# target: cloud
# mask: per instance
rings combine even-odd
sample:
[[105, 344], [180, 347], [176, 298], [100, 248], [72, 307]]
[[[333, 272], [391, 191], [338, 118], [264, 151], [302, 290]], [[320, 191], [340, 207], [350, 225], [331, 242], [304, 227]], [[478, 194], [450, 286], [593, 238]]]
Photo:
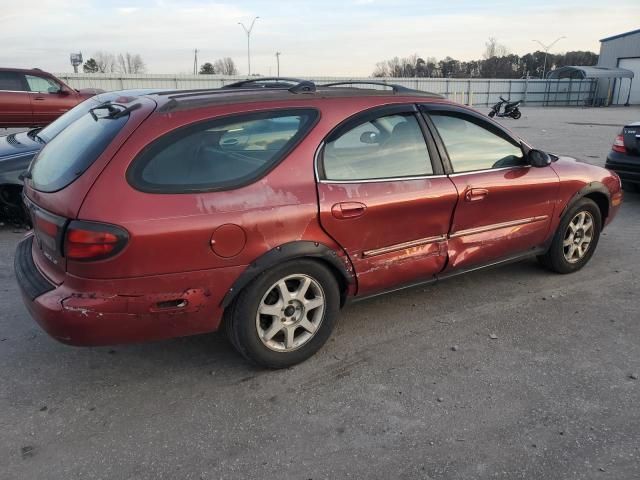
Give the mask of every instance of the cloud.
[[505, 9], [502, 1], [472, 2], [468, 0], [449, 4], [427, 0], [407, 0], [403, 2], [383, 2], [367, 0], [304, 2], [304, 8], [292, 8], [292, 1], [264, 2], [237, 0], [227, 3], [198, 0], [118, 0], [106, 2], [95, 0], [39, 0], [35, 16], [32, 7], [13, 0], [0, 0], [0, 65], [38, 67], [51, 71], [70, 71], [68, 53], [82, 51], [86, 59], [96, 51], [141, 53], [150, 71], [156, 73], [188, 73], [192, 70], [194, 48], [198, 48], [201, 63], [226, 56], [233, 57], [242, 71], [246, 64], [246, 36], [237, 22], [260, 16], [252, 35], [252, 70], [265, 74], [275, 73], [275, 51], [281, 51], [281, 73], [288, 75], [369, 75], [377, 62], [394, 56], [417, 55], [442, 58], [448, 55], [464, 60], [480, 57], [488, 36], [495, 36], [514, 53], [522, 54], [537, 48], [532, 39], [551, 41], [561, 35], [568, 36], [554, 47], [555, 51], [586, 49], [599, 51], [599, 38], [637, 28], [640, 6], [636, 1], [621, 0], [615, 9], [594, 0], [567, 0], [560, 6], [550, 0], [518, 2], [518, 8]]

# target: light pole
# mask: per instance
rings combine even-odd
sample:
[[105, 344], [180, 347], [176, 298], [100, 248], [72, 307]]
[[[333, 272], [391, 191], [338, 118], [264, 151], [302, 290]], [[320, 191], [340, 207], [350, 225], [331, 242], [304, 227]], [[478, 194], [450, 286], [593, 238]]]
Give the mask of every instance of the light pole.
[[275, 57], [276, 55], [277, 65], [277, 76], [279, 79], [280, 73], [280, 58], [281, 52], [276, 52]]
[[543, 47], [545, 52], [543, 70], [542, 78], [544, 79], [545, 78], [546, 68], [547, 56], [548, 52], [556, 43], [562, 39], [568, 38], [565, 36], [559, 36], [555, 41], [548, 45], [546, 45], [539, 41], [534, 39], [533, 41], [537, 43]]
[[248, 29], [242, 22], [238, 22], [238, 24], [242, 26], [247, 35], [247, 42], [248, 62], [248, 75], [250, 78], [251, 74], [250, 49], [250, 36], [256, 20], [260, 18], [259, 16], [256, 16], [251, 23], [250, 27]]

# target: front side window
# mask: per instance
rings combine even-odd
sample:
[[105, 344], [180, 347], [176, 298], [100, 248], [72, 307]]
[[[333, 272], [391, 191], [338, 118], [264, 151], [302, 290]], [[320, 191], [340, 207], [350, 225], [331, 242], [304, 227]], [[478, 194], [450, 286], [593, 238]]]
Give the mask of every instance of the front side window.
[[30, 75], [26, 75], [26, 79], [29, 86], [30, 91], [34, 92], [45, 93], [54, 93], [60, 91], [60, 86], [55, 82], [53, 80], [37, 76]]
[[0, 72], [0, 90], [11, 91], [26, 91], [25, 87], [23, 83], [23, 76], [15, 72]]
[[444, 144], [455, 173], [523, 165], [523, 153], [520, 147], [482, 126], [472, 118], [462, 114], [433, 112], [429, 114]]
[[413, 113], [384, 116], [359, 124], [326, 144], [324, 148], [322, 168], [325, 179], [339, 181], [353, 181], [408, 177], [429, 175], [433, 173], [427, 146], [419, 124]]
[[255, 180], [276, 165], [310, 129], [317, 115], [316, 110], [304, 110], [264, 112], [221, 119], [194, 125], [171, 133], [153, 143], [132, 165], [128, 174], [130, 183], [142, 191], [170, 193], [181, 193], [234, 188]]

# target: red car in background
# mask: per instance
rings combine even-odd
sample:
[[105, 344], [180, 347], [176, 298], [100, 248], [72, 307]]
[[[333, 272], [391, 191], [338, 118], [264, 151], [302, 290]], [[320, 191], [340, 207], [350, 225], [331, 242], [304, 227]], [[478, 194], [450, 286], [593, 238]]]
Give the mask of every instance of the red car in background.
[[48, 333], [62, 342], [79, 345], [99, 345], [159, 339], [216, 331], [223, 324], [235, 348], [250, 361], [272, 368], [285, 367], [307, 359], [329, 339], [341, 306], [350, 301], [534, 255], [549, 270], [567, 274], [581, 269], [593, 255], [602, 229], [615, 217], [623, 198], [619, 176], [602, 168], [538, 151], [486, 116], [432, 94], [394, 86], [390, 90], [355, 88], [354, 84], [317, 86], [309, 82], [267, 87], [264, 79], [210, 91], [175, 91], [119, 98], [96, 107], [67, 127], [38, 154], [25, 176], [25, 197], [35, 231], [17, 246], [15, 273], [28, 310]]
[[99, 89], [87, 89], [75, 90], [53, 75], [38, 69], [24, 69], [0, 68], [0, 128], [29, 127], [45, 126], [79, 103], [92, 96], [103, 91]]

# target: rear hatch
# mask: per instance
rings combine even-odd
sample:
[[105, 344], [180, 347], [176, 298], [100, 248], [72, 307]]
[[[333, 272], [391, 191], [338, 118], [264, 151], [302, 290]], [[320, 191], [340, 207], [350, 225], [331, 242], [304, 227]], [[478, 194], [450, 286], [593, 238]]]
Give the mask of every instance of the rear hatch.
[[640, 157], [640, 122], [637, 122], [624, 127], [622, 132], [624, 143], [624, 145], [628, 155]]
[[138, 126], [146, 119], [155, 108], [155, 102], [147, 97], [119, 99], [96, 107], [67, 127], [48, 143], [32, 162], [26, 175], [24, 193], [26, 206], [29, 210], [35, 235], [34, 254], [37, 263], [49, 279], [58, 284], [63, 281], [66, 265], [63, 251], [65, 231], [70, 221], [76, 218], [89, 189], [117, 151]]

